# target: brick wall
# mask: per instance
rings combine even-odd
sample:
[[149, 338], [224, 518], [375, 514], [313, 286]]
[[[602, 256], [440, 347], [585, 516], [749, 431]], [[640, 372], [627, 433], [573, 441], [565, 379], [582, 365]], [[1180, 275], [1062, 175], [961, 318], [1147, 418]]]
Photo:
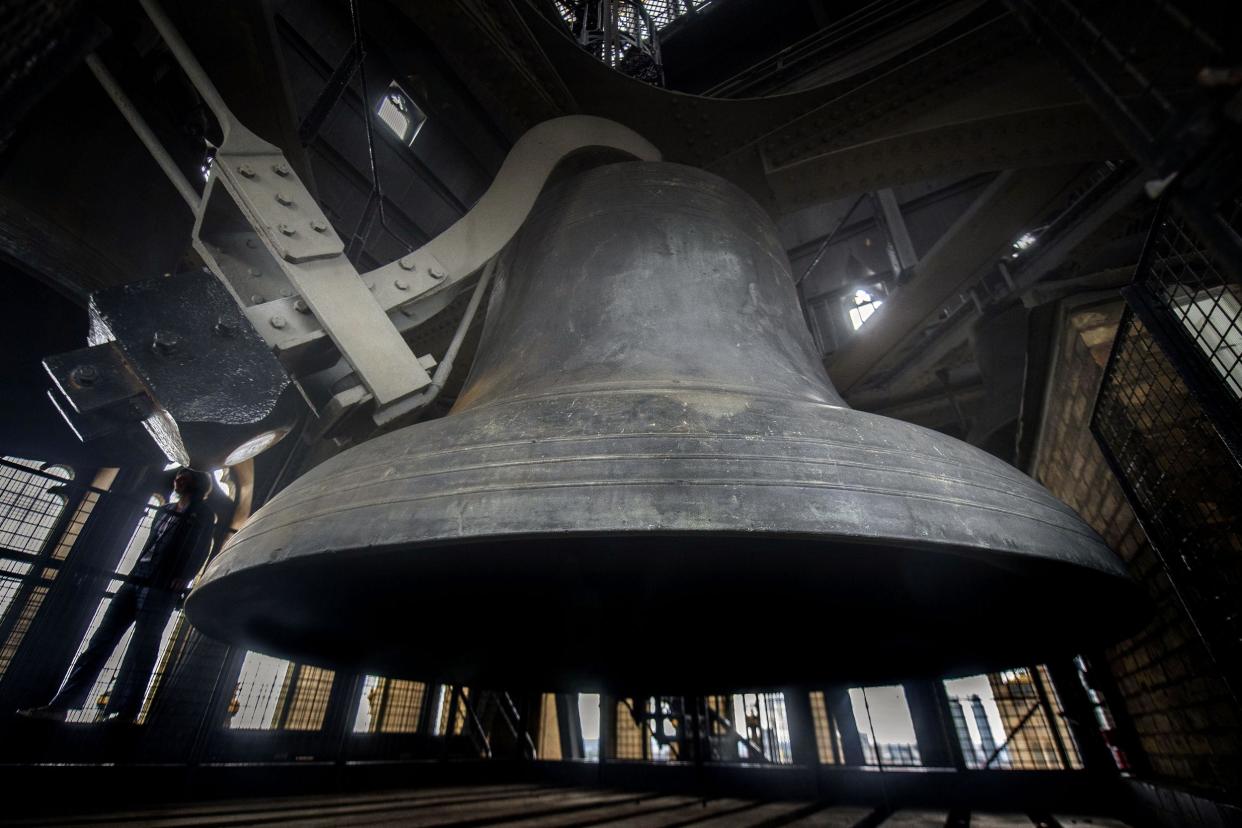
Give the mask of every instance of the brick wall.
[[1132, 720], [1139, 744], [1154, 775], [1187, 784], [1242, 793], [1242, 725], [1237, 707], [1185, 612], [1089, 428], [1093, 404], [1120, 315], [1121, 302], [1071, 312], [1061, 332], [1060, 351], [1050, 380], [1052, 391], [1032, 474], [1079, 513], [1120, 555], [1156, 602], [1156, 616], [1141, 632], [1109, 649], [1105, 657], [1121, 698], [1109, 700]]

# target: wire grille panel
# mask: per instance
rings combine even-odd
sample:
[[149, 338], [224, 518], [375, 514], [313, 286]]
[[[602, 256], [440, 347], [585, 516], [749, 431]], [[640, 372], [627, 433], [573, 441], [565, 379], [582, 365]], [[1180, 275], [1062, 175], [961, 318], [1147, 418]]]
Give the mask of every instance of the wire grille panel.
[[[1102, 382], [1091, 428], [1118, 477], [1144, 529], [1160, 556], [1179, 597], [1237, 692], [1242, 649], [1242, 470], [1231, 452], [1223, 432], [1154, 333], [1152, 327], [1130, 309], [1125, 314]], [[1142, 305], [1141, 293], [1129, 297]]]

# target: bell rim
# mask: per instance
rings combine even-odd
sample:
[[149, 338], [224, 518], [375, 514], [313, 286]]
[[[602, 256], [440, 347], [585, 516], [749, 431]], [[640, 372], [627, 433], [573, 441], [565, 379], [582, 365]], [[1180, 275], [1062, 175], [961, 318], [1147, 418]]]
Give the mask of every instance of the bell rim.
[[[443, 680], [466, 684], [485, 682], [557, 692], [632, 689], [648, 692], [698, 691], [789, 686], [841, 680], [876, 682], [926, 677], [953, 678], [1079, 652], [1084, 648], [1109, 643], [1134, 630], [1150, 612], [1151, 600], [1124, 571], [1107, 571], [1064, 560], [1020, 554], [997, 555], [995, 550], [954, 547], [934, 542], [895, 544], [880, 540], [769, 532], [629, 532], [604, 535], [587, 531], [466, 538], [304, 556], [235, 571], [197, 586], [185, 604], [188, 617], [206, 634], [279, 657], [338, 669], [347, 668], [398, 678]], [[290, 605], [311, 608], [322, 617], [333, 597], [351, 588], [343, 573], [361, 568], [376, 573], [375, 562], [400, 562], [402, 572], [380, 575], [389, 590], [408, 585], [403, 579], [419, 572], [418, 554], [450, 556], [463, 603], [475, 591], [483, 562], [469, 560], [471, 549], [494, 552], [484, 560], [515, 554], [514, 544], [551, 541], [561, 544], [579, 542], [585, 548], [609, 541], [630, 541], [645, 547], [657, 541], [707, 540], [712, 547], [726, 540], [769, 546], [762, 554], [771, 567], [764, 575], [773, 578], [789, 560], [804, 559], [807, 546], [830, 547], [840, 540], [835, 557], [814, 580], [834, 580], [841, 566], [840, 556], [879, 552], [888, 557], [922, 556], [924, 566], [940, 570], [949, 559], [958, 562], [957, 571], [1005, 575], [1015, 587], [1003, 600], [1030, 614], [1016, 627], [1008, 616], [1003, 638], [962, 655], [951, 648], [935, 648], [937, 668], [909, 667], [909, 660], [814, 670], [792, 670], [775, 680], [762, 677], [783, 674], [769, 662], [753, 674], [743, 672], [725, 686], [718, 681], [704, 685], [680, 672], [666, 680], [609, 678], [583, 684], [530, 665], [522, 672], [457, 671], [423, 661], [414, 666], [342, 653], [313, 640], [298, 650], [276, 645], [238, 625], [239, 601], [259, 601], [274, 618], [288, 619]], [[1055, 609], [1063, 619], [1054, 625], [1022, 603], [1045, 593], [1054, 584], [1077, 610]], [[480, 619], [513, 636], [526, 627], [516, 622], [510, 606], [480, 613]], [[947, 630], [975, 621], [996, 620], [985, 607], [963, 615], [959, 605]], [[794, 554], [772, 553], [771, 543], [790, 544]], [[348, 637], [353, 642], [370, 640], [367, 634], [356, 628]], [[827, 614], [822, 625], [826, 635], [838, 631]], [[921, 637], [938, 628], [934, 618], [919, 630]], [[754, 575], [738, 572], [736, 585], [746, 585]], [[565, 607], [552, 607], [548, 614], [566, 618]], [[419, 606], [419, 599], [411, 595], [403, 607]], [[289, 583], [318, 586], [289, 591]], [[696, 549], [693, 556], [706, 558], [707, 553]], [[597, 553], [585, 551], [579, 557], [590, 558]], [[888, 651], [886, 644], [877, 642], [876, 649]], [[445, 556], [435, 566], [450, 565]], [[698, 672], [690, 662], [685, 672]], [[799, 581], [809, 583], [806, 572]]]

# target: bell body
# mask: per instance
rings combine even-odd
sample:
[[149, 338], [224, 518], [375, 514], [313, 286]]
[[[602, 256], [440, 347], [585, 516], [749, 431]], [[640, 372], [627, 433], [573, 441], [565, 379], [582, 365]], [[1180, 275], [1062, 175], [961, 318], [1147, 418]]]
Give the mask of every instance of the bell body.
[[471, 376], [450, 415], [370, 440], [316, 467], [259, 510], [208, 568], [188, 604], [191, 620], [207, 633], [285, 657], [373, 673], [491, 686], [684, 692], [953, 674], [1024, 663], [1094, 643], [1133, 616], [1141, 603], [1119, 560], [1075, 514], [1032, 480], [981, 450], [926, 429], [849, 409], [833, 390], [802, 319], [789, 266], [770, 220], [750, 198], [714, 175], [674, 164], [626, 162], [583, 173], [544, 196], [501, 262]]

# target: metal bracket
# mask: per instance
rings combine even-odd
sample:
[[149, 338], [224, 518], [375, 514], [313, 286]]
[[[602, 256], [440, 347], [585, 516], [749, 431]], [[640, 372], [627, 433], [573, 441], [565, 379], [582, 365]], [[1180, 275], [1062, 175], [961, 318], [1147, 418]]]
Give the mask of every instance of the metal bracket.
[[[182, 38], [154, 0], [142, 0], [142, 6], [188, 77], [220, 123], [224, 136], [196, 213], [194, 245], [210, 269], [225, 283], [243, 308], [260, 303], [253, 298], [268, 299], [264, 294], [247, 292], [244, 278], [218, 258], [212, 244], [220, 235], [253, 229], [271, 257], [255, 270], [273, 280], [283, 276], [292, 287], [288, 300], [296, 290], [322, 330], [334, 343], [379, 405], [391, 404], [429, 385], [430, 378], [344, 254], [344, 244], [278, 148], [259, 138], [238, 122]], [[267, 324], [256, 327], [271, 343], [289, 323], [282, 314], [271, 314]], [[221, 183], [233, 209], [220, 198], [216, 185]], [[278, 335], [267, 335], [268, 327]]]
[[96, 57], [91, 68], [149, 150], [195, 212], [193, 244], [210, 271], [224, 285], [256, 331], [290, 371], [301, 374], [321, 368], [336, 357], [320, 344], [327, 338], [351, 366], [368, 393], [356, 396], [358, 403], [374, 401], [377, 417], [431, 384], [431, 377], [401, 336], [448, 305], [469, 281], [517, 232], [555, 167], [570, 154], [592, 147], [618, 151], [641, 160], [660, 161], [660, 151], [634, 131], [606, 119], [577, 115], [554, 119], [534, 127], [514, 145], [492, 185], [469, 213], [421, 249], [361, 277], [345, 256], [343, 242], [280, 150], [240, 124], [156, 0], [139, 1], [169, 49], [221, 126], [224, 137], [217, 152], [201, 200], [181, 176], [138, 113]]

